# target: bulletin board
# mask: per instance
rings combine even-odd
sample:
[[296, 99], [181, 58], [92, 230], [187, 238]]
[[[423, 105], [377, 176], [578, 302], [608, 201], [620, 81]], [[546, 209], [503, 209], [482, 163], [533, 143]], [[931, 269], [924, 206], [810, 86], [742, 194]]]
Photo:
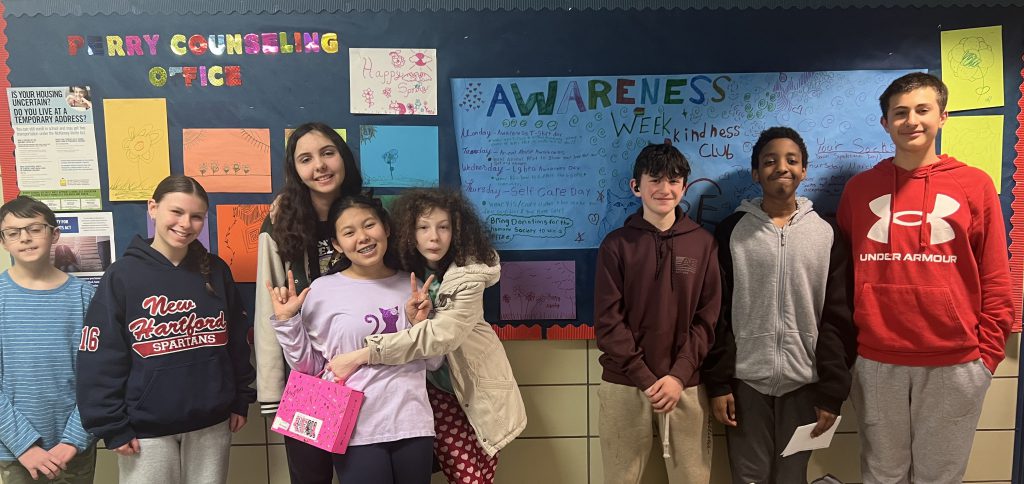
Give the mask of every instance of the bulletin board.
[[[485, 315], [503, 339], [592, 339], [594, 278], [597, 243], [638, 206], [627, 186], [633, 159], [644, 143], [670, 140], [688, 156], [694, 169], [683, 208], [710, 231], [744, 198], [758, 196], [747, 171], [751, 145], [761, 128], [787, 123], [803, 132], [810, 150], [809, 179], [803, 187], [821, 213], [832, 213], [846, 178], [892, 153], [891, 141], [879, 125], [878, 92], [897, 75], [920, 68], [942, 75], [942, 32], [999, 25], [1000, 52], [973, 45], [985, 67], [1003, 64], [985, 93], [990, 106], [953, 113], [953, 117], [995, 116], [975, 131], [989, 137], [994, 126], [1002, 131], [985, 146], [996, 151], [989, 170], [1000, 189], [1005, 221], [1010, 228], [1018, 156], [1024, 162], [1017, 136], [1021, 104], [1024, 27], [1024, 7], [936, 7], [677, 9], [607, 8], [472, 10], [440, 7], [414, 10], [228, 7], [205, 1], [201, 10], [189, 10], [187, 3], [127, 9], [116, 2], [90, 10], [91, 1], [70, 9], [64, 2], [5, 2], [0, 75], [8, 88], [58, 87], [67, 91], [50, 95], [81, 133], [86, 121], [71, 86], [88, 86], [102, 211], [113, 213], [115, 247], [122, 252], [135, 234], [147, 232], [145, 208], [131, 182], [116, 181], [133, 172], [138, 179], [185, 172], [219, 188], [210, 196], [210, 247], [223, 257], [243, 260], [256, 250], [252, 241], [274, 192], [282, 185], [285, 130], [316, 119], [344, 131], [377, 195], [394, 196], [408, 187], [438, 185], [463, 188], [492, 227], [504, 266], [501, 284], [485, 293]], [[5, 196], [17, 192], [9, 120], [0, 118]], [[1012, 245], [1018, 315], [1024, 250]], [[258, 286], [249, 283], [242, 289], [250, 305]], [[493, 163], [498, 155], [509, 162], [500, 174]], [[1024, 234], [1014, 226], [1011, 237], [1024, 243]], [[418, 87], [398, 92], [398, 80]], [[78, 202], [88, 208], [89, 191]], [[972, 71], [956, 73], [971, 82]]]

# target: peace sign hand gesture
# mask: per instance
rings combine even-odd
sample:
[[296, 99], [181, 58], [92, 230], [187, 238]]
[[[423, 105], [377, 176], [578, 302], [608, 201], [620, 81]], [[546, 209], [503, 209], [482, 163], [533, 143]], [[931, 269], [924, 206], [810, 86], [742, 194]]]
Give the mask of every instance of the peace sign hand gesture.
[[279, 321], [288, 320], [298, 313], [309, 291], [309, 287], [305, 288], [301, 293], [297, 294], [295, 284], [293, 273], [290, 269], [287, 273], [288, 282], [287, 287], [274, 287], [268, 279], [266, 282], [266, 286], [269, 293], [273, 307], [275, 318]]
[[418, 287], [416, 277], [414, 273], [410, 273], [411, 295], [406, 304], [406, 315], [408, 319], [412, 324], [416, 324], [426, 319], [433, 307], [429, 295], [429, 288], [433, 282], [435, 277], [434, 275], [430, 275], [421, 287]]

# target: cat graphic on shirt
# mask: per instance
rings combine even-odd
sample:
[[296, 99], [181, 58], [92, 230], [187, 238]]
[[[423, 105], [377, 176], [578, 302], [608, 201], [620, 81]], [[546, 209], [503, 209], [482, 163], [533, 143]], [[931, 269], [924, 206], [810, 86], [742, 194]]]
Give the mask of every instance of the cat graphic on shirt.
[[381, 334], [394, 333], [398, 332], [397, 323], [399, 319], [399, 306], [391, 308], [378, 308], [384, 321], [383, 329], [381, 331], [381, 319], [373, 314], [369, 314], [364, 317], [364, 321], [369, 324], [374, 324], [375, 326], [371, 334]]

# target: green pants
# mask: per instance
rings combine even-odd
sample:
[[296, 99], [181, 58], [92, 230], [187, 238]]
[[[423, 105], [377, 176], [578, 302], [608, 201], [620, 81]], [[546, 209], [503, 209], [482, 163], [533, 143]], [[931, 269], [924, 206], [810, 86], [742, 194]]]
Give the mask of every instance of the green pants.
[[54, 480], [46, 479], [45, 475], [40, 475], [40, 480], [33, 480], [27, 469], [16, 460], [0, 462], [0, 484], [41, 484], [45, 483], [62, 484], [92, 484], [94, 479], [96, 460], [96, 446], [91, 446], [90, 448], [71, 459], [67, 465], [67, 469], [62, 471]]

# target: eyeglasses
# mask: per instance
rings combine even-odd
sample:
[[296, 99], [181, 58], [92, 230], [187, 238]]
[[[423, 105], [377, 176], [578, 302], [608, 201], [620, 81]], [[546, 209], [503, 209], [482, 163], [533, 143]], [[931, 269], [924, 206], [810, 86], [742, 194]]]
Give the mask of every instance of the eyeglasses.
[[43, 223], [37, 223], [22, 227], [11, 227], [0, 230], [0, 235], [6, 240], [15, 240], [19, 239], [23, 230], [27, 232], [31, 238], [40, 238], [46, 235], [49, 229], [54, 228], [51, 225]]

